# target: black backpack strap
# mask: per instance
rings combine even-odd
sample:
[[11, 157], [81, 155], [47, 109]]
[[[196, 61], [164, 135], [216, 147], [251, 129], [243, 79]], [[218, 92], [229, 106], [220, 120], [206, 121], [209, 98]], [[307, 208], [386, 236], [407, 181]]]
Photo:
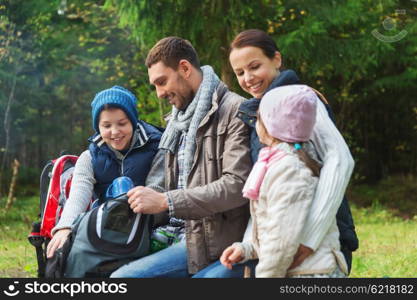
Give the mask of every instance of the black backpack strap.
[[[45, 238], [44, 237], [40, 235], [40, 222], [34, 222], [32, 225], [32, 230], [28, 237], [29, 242], [35, 247], [38, 266], [38, 277], [41, 278], [45, 277], [46, 258], [43, 246], [45, 242]], [[45, 248], [46, 250], [46, 246], [45, 244]]]
[[50, 179], [51, 179], [50, 174], [53, 168], [53, 163], [51, 160], [46, 163], [41, 173], [40, 180], [40, 216], [42, 220], [43, 216], [43, 215], [45, 207], [47, 200], [48, 191]]
[[356, 250], [359, 246], [359, 241], [356, 234], [355, 229], [354, 223], [349, 205], [346, 196], [344, 196], [341, 205], [338, 210], [336, 215], [337, 225], [340, 233], [340, 237], [339, 237], [341, 245], [341, 250], [345, 257], [348, 267], [349, 274], [350, 273], [352, 262], [352, 252]]
[[44, 269], [44, 277], [49, 278], [64, 278], [65, 276], [66, 262], [70, 251], [74, 242], [77, 232], [79, 225], [81, 222], [82, 218], [86, 214], [82, 214], [74, 221], [74, 225], [71, 229], [71, 231], [68, 237], [63, 246], [57, 249], [56, 250], [52, 258], [46, 260], [44, 264], [45, 264]]
[[67, 258], [72, 246], [73, 242], [71, 235], [72, 233], [70, 234], [65, 242], [62, 247], [58, 248], [55, 252], [52, 258], [47, 259], [45, 269], [45, 278], [64, 278]]

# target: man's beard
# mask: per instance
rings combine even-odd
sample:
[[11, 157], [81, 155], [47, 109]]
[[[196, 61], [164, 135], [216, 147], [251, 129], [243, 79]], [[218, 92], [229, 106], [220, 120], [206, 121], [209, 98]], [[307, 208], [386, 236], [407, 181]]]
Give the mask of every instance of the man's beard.
[[183, 107], [182, 107], [178, 110], [184, 111], [186, 110], [188, 106], [193, 100], [195, 96], [195, 94], [188, 82], [186, 81], [182, 78], [181, 77], [178, 81], [179, 85], [182, 86], [184, 91], [188, 91], [188, 92], [185, 96], [178, 94], [178, 95], [181, 99], [181, 103], [183, 103]]

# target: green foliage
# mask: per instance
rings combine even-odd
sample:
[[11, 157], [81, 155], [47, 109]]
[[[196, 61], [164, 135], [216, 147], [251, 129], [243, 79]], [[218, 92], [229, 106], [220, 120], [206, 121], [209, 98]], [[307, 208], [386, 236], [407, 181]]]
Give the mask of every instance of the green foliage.
[[[275, 38], [282, 53], [285, 66], [296, 70], [304, 82], [324, 92], [336, 113], [337, 124], [351, 148], [357, 164], [355, 178], [374, 182], [394, 173], [416, 174], [417, 170], [417, 153], [412, 150], [417, 143], [416, 106], [415, 102], [417, 71], [416, 53], [417, 49], [415, 34], [417, 25], [413, 18], [417, 10], [411, 1], [387, 1], [383, 3], [369, 0], [316, 2], [312, 1], [226, 1], [222, 0], [200, 1], [197, 8], [191, 0], [174, 1], [166, 0], [151, 1], [147, 0], [125, 1], [106, 0], [106, 7], [115, 7], [120, 17], [120, 25], [129, 29], [142, 48], [148, 49], [160, 38], [170, 35], [178, 35], [189, 39], [200, 54], [202, 62], [212, 64], [229, 86], [240, 93], [228, 62], [228, 46], [233, 37], [242, 30], [250, 28], [264, 29]], [[381, 35], [390, 38], [406, 30], [406, 35], [400, 40], [390, 43], [376, 37], [375, 30]]]
[[[1, 0], [0, 5], [0, 115], [3, 121], [8, 111], [8, 117], [0, 131], [0, 194], [4, 193], [10, 180], [9, 164], [16, 157], [21, 163], [21, 171], [40, 169], [48, 159], [55, 158], [62, 149], [78, 155], [87, 146], [87, 137], [91, 135], [90, 103], [96, 92], [116, 84], [125, 86], [135, 92], [139, 100], [138, 106], [141, 118], [156, 125], [164, 125], [163, 115], [171, 109], [166, 101], [158, 100], [149, 85], [144, 60], [148, 51], [158, 39], [170, 35], [178, 35], [190, 40], [199, 53], [202, 64], [211, 64], [232, 90], [242, 94], [228, 63], [228, 46], [234, 36], [240, 31], [251, 28], [258, 28], [266, 31], [276, 40], [282, 54], [285, 67], [296, 70], [302, 80], [325, 94], [336, 114], [337, 125], [348, 143], [356, 163], [354, 181], [376, 182], [393, 174], [417, 174], [417, 107], [415, 103], [417, 71], [416, 8], [412, 1], [390, 0], [384, 2], [367, 0], [340, 1], [250, 0], [205, 0], [196, 2], [191, 0], [87, 0], [52, 0]], [[386, 37], [396, 36], [405, 30], [407, 34], [401, 39], [391, 43], [377, 38], [374, 30]], [[37, 175], [32, 178], [37, 183]]]
[[[115, 12], [110, 9], [104, 10], [99, 1], [68, 1], [61, 15], [57, 12], [63, 1], [39, 1], [7, 1], [0, 6], [0, 113], [2, 117], [9, 111], [9, 129], [10, 143], [1, 127], [0, 144], [0, 171], [4, 176], [0, 181], [0, 193], [7, 189], [10, 163], [16, 157], [21, 163], [21, 172], [26, 173], [35, 167], [38, 173], [47, 160], [54, 158], [63, 150], [78, 155], [86, 148], [88, 136], [93, 133], [90, 116], [90, 102], [98, 91], [116, 84], [124, 86], [140, 94], [139, 102], [144, 111], [140, 114], [144, 120], [161, 125], [160, 105], [151, 94], [148, 85], [147, 72], [143, 65], [144, 53], [130, 40], [129, 33], [119, 28]], [[39, 175], [32, 177], [32, 183], [37, 183]], [[15, 79], [17, 88], [12, 94], [12, 87]]]
[[198, 1], [198, 7], [193, 0], [172, 1], [168, 0], [146, 0], [124, 1], [106, 0], [106, 7], [115, 7], [120, 17], [120, 25], [131, 30], [133, 36], [141, 48], [148, 50], [160, 39], [165, 36], [180, 36], [190, 40], [198, 52], [202, 64], [211, 64], [227, 83], [231, 83], [232, 74], [228, 62], [228, 45], [235, 34], [243, 28], [252, 27], [265, 28], [265, 23], [263, 19], [258, 17], [261, 15], [265, 16], [272, 15], [277, 6], [275, 1], [266, 1], [208, 0]]
[[[276, 40], [282, 54], [285, 67], [296, 70], [302, 81], [322, 91], [327, 97], [336, 113], [337, 123], [349, 145], [356, 162], [353, 182], [380, 181], [379, 185], [364, 184], [351, 186], [347, 197], [357, 205], [353, 212], [361, 244], [354, 256], [352, 277], [414, 277], [416, 256], [416, 199], [415, 178], [417, 171], [417, 107], [415, 99], [417, 93], [416, 28], [416, 2], [403, 0], [374, 1], [368, 0], [315, 1], [297, 0], [203, 0], [198, 2], [190, 0], [66, 0], [0, 0], [0, 152], [0, 195], [5, 195], [11, 176], [10, 162], [16, 157], [21, 163], [17, 186], [17, 201], [7, 215], [1, 208], [5, 206], [5, 199], [0, 200], [0, 277], [34, 277], [37, 271], [34, 249], [25, 239], [38, 212], [38, 198], [20, 198], [20, 194], [37, 194], [40, 170], [47, 160], [56, 157], [62, 149], [78, 155], [87, 146], [87, 137], [91, 134], [90, 103], [96, 92], [116, 84], [125, 86], [135, 92], [139, 101], [138, 107], [141, 119], [164, 126], [163, 115], [171, 109], [164, 100], [158, 100], [149, 83], [144, 61], [148, 50], [161, 38], [171, 35], [181, 36], [191, 41], [199, 53], [202, 64], [210, 64], [233, 90], [242, 94], [228, 63], [228, 45], [238, 32], [252, 27], [267, 31]], [[403, 38], [392, 43], [376, 38], [374, 30], [388, 38], [406, 32]], [[7, 110], [10, 116], [5, 120]]]
[[372, 210], [383, 211], [379, 208], [384, 207], [389, 208], [392, 213], [402, 218], [409, 219], [413, 219], [417, 214], [417, 181], [415, 176], [392, 176], [380, 181], [377, 185], [365, 184], [357, 184], [348, 189], [348, 198], [350, 202], [353, 202], [360, 206], [369, 208]]
[[[411, 2], [397, 1], [384, 1], [384, 5], [374, 1], [330, 1], [326, 3], [307, 3], [307, 1], [298, 1], [287, 7], [281, 18], [271, 22], [269, 31], [276, 39], [283, 55], [286, 66], [297, 70], [304, 81], [321, 91], [326, 95], [336, 113], [337, 123], [351, 147], [352, 151], [357, 163], [356, 171], [359, 177], [373, 182], [394, 173], [415, 173], [417, 168], [415, 152], [410, 151], [417, 143], [416, 131], [412, 129], [416, 122], [414, 111], [416, 88], [415, 88], [417, 64], [415, 59], [417, 47], [415, 37], [416, 25], [413, 19], [416, 9]], [[383, 42], [373, 35], [373, 29], [383, 33], [387, 36], [393, 36], [403, 30], [408, 32], [404, 38], [394, 43]], [[380, 26], [387, 21], [395, 22], [396, 28], [390, 31]], [[400, 8], [406, 11], [397, 13]]]

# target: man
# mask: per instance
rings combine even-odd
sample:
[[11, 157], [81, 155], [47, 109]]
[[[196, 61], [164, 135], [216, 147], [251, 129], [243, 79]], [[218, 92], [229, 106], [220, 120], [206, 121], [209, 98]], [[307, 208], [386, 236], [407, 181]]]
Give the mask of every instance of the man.
[[[247, 201], [242, 195], [242, 188], [252, 166], [249, 151], [249, 137], [248, 128], [237, 116], [239, 106], [243, 98], [229, 91], [225, 84], [221, 82], [210, 66], [200, 66], [196, 51], [188, 41], [177, 37], [168, 37], [159, 41], [149, 52], [146, 61], [150, 83], [155, 86], [158, 97], [169, 101], [173, 108], [167, 127], [161, 139], [159, 155], [154, 159], [152, 171], [148, 177], [158, 176], [165, 180], [164, 187], [167, 192], [157, 192], [155, 187], [137, 187], [128, 192], [130, 206], [135, 213], [157, 214], [163, 212], [168, 212], [171, 219], [177, 223], [184, 220], [185, 239], [167, 248], [128, 264], [113, 273], [111, 277], [211, 277], [215, 277], [211, 270], [216, 269], [209, 265], [216, 261], [227, 246], [242, 239], [249, 217]], [[243, 266], [238, 266], [228, 276], [242, 276]]]

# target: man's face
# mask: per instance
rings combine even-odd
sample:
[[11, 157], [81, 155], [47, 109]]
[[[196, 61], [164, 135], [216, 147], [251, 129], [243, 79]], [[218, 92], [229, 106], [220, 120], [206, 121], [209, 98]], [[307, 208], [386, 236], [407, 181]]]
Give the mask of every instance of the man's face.
[[173, 105], [180, 110], [184, 110], [193, 99], [194, 97], [194, 93], [190, 84], [186, 78], [185, 78], [180, 65], [177, 71], [167, 66], [161, 61], [148, 68], [148, 72], [150, 84], [154, 85], [156, 89], [157, 96], [163, 99], [167, 99], [171, 105]]

